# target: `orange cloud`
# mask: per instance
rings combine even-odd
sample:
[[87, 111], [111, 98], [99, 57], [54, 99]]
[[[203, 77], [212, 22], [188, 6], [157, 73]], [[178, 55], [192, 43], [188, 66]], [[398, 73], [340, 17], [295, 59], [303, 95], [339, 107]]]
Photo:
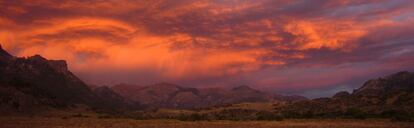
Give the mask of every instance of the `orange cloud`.
[[152, 1], [142, 1], [120, 0], [113, 0], [97, 1], [71, 0], [67, 1], [65, 0], [61, 1], [41, 0], [27, 0], [21, 3], [22, 5], [35, 7], [36, 6], [45, 7], [62, 10], [66, 10], [74, 12], [86, 13], [95, 14], [99, 14], [100, 12], [104, 12], [107, 14], [120, 14], [129, 12], [135, 10], [144, 8], [152, 3]]
[[[26, 26], [25, 30], [19, 27], [10, 30], [10, 33], [18, 33], [11, 35], [2, 35], [2, 41], [15, 42], [6, 44], [7, 48], [17, 47], [18, 48], [25, 47], [17, 53], [20, 56], [29, 56], [35, 54], [40, 54], [51, 59], [66, 59], [70, 64], [70, 68], [76, 71], [90, 72], [108, 69], [117, 70], [130, 70], [151, 69], [167, 78], [182, 78], [194, 75], [194, 73], [205, 76], [217, 76], [241, 73], [259, 69], [264, 64], [283, 64], [283, 62], [261, 62], [257, 59], [262, 55], [260, 50], [240, 50], [218, 49], [208, 49], [192, 46], [193, 37], [187, 34], [159, 35], [149, 33], [144, 27], [132, 26], [126, 23], [116, 20], [99, 18], [90, 18], [80, 17], [82, 18], [38, 20], [31, 26]], [[117, 37], [128, 38], [123, 42], [117, 42], [117, 40], [107, 40], [106, 37], [98, 36], [82, 35], [77, 33], [90, 30], [95, 31], [103, 31]], [[178, 43], [187, 46], [182, 48], [174, 48]], [[206, 38], [207, 43], [211, 43], [212, 39]], [[242, 41], [253, 41], [247, 38]], [[4, 40], [11, 37], [14, 40]]]
[[[411, 16], [412, 10], [407, 3], [396, 1], [366, 1], [362, 2], [346, 1], [300, 1], [293, 2], [288, 0], [276, 1], [269, 0], [257, 1], [233, 0], [220, 1], [202, 0], [195, 1], [187, 0], [170, 1], [166, 0], [141, 0], [137, 1], [125, 0], [93, 0], [89, 1], [75, 0], [66, 1], [38, 0], [15, 0], [13, 1], [0, 1], [0, 41], [5, 48], [19, 56], [29, 56], [35, 54], [40, 54], [51, 59], [63, 59], [68, 60], [70, 68], [76, 73], [101, 76], [102, 72], [110, 73], [128, 72], [136, 82], [137, 77], [149, 77], [154, 80], [200, 80], [213, 81], [217, 78], [233, 78], [245, 76], [247, 81], [257, 82], [261, 80], [250, 80], [257, 75], [248, 75], [257, 72], [264, 72], [268, 79], [275, 78], [267, 76], [277, 72], [274, 68], [296, 69], [303, 63], [309, 63], [327, 66], [340, 60], [350, 60], [354, 61], [377, 57], [386, 52], [374, 53], [361, 57], [362, 49], [369, 51], [376, 51], [368, 48], [381, 46], [382, 38], [389, 37], [394, 41], [409, 40], [412, 20], [407, 20]], [[339, 58], [329, 59], [334, 55]], [[139, 72], [146, 75], [138, 76]], [[271, 83], [267, 81], [258, 84]], [[396, 26], [405, 30], [396, 29]], [[283, 78], [279, 81], [288, 81]], [[370, 42], [380, 42], [375, 44]]]
[[295, 36], [293, 42], [298, 45], [298, 49], [302, 50], [313, 49], [327, 48], [332, 49], [349, 50], [356, 46], [355, 41], [356, 40], [365, 35], [366, 35], [368, 30], [362, 26], [352, 21], [293, 21], [285, 26], [284, 29], [287, 32]]

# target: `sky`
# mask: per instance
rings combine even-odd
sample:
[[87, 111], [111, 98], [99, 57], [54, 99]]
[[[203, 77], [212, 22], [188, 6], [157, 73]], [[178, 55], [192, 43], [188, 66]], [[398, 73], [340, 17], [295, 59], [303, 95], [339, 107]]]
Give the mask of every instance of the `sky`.
[[258, 89], [286, 94], [297, 94], [313, 97], [329, 96], [341, 90], [351, 91], [362, 85], [366, 80], [383, 76], [405, 70], [414, 72], [414, 0], [409, 0], [0, 0], [0, 44], [12, 54], [23, 57], [38, 54], [50, 59], [62, 59], [67, 60], [70, 70], [87, 83], [98, 85], [111, 85], [124, 83], [142, 86], [162, 82], [168, 82], [190, 87], [231, 87], [246, 85]]

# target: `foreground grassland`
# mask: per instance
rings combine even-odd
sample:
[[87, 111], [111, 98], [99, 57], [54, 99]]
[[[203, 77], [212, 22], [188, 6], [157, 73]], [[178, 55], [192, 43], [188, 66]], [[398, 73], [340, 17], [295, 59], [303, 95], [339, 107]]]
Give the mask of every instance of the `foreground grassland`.
[[414, 128], [414, 123], [404, 122], [393, 122], [386, 120], [312, 120], [295, 120], [273, 121], [209, 121], [187, 122], [172, 120], [144, 120], [122, 119], [108, 119], [86, 118], [71, 118], [67, 119], [57, 118], [40, 118], [4, 117], [0, 117], [0, 128], [262, 128], [309, 128], [307, 127], [316, 128]]

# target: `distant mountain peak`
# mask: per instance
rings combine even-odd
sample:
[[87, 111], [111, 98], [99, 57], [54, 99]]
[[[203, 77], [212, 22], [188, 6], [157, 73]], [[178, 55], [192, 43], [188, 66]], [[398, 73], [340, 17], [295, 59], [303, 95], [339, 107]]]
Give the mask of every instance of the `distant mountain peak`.
[[346, 91], [342, 91], [337, 93], [332, 97], [335, 98], [342, 98], [352, 95], [348, 92]]
[[27, 59], [32, 60], [41, 60], [39, 61], [48, 60], [40, 55], [36, 54], [37, 55], [32, 56]]
[[246, 85], [242, 85], [240, 86], [235, 87], [231, 90], [235, 91], [240, 90], [252, 90], [256, 91], [256, 90]]

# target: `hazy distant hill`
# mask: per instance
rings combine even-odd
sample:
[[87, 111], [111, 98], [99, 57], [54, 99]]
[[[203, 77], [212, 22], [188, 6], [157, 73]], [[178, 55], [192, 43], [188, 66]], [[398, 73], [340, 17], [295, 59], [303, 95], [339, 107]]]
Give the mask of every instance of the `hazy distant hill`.
[[306, 100], [306, 98], [298, 96], [294, 96], [292, 97], [265, 93], [251, 88], [247, 86], [240, 86], [229, 90], [220, 88], [202, 88], [202, 89], [183, 87], [178, 85], [167, 83], [161, 83], [143, 87], [139, 87], [132, 85], [128, 85], [124, 84], [120, 85], [116, 85], [112, 87], [113, 90], [123, 96], [137, 102], [145, 104], [145, 105], [157, 108], [198, 108], [232, 104], [247, 102], [260, 102], [283, 101], [293, 101]]
[[124, 97], [130, 97], [134, 95], [135, 93], [136, 92], [142, 88], [142, 86], [135, 85], [123, 84], [119, 84], [117, 85], [111, 86], [110, 89], [111, 89], [115, 92], [123, 96]]

